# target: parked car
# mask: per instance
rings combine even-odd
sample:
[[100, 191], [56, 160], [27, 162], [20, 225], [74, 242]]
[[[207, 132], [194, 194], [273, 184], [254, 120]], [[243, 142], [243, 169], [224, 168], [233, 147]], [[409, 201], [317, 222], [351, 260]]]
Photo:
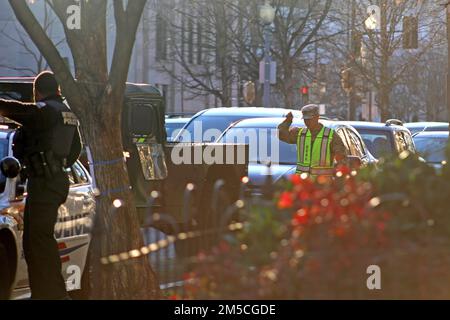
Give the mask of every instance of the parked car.
[[[238, 121], [231, 125], [222, 135], [217, 142], [226, 143], [249, 143], [249, 187], [254, 194], [261, 194], [266, 180], [268, 176], [275, 182], [289, 175], [295, 174], [297, 163], [297, 146], [280, 141], [277, 134], [277, 127], [285, 118], [260, 118], [256, 119], [247, 119]], [[340, 122], [321, 120], [321, 123], [336, 130], [336, 132], [342, 139], [347, 149], [348, 155], [359, 158], [362, 166], [366, 166], [371, 163], [376, 163], [377, 161], [370, 153], [357, 131], [349, 125]], [[302, 119], [294, 118], [293, 126], [302, 127], [306, 127]], [[267, 167], [270, 162], [270, 168]]]
[[409, 129], [412, 135], [413, 135], [419, 132], [426, 131], [448, 131], [449, 129], [449, 123], [443, 122], [415, 122], [411, 123], [405, 123], [405, 127]]
[[[70, 188], [67, 200], [59, 209], [58, 219], [55, 228], [55, 236], [57, 240], [62, 266], [62, 273], [69, 291], [77, 289], [71, 276], [81, 277], [81, 289], [85, 295], [88, 289], [86, 282], [88, 277], [82, 276], [85, 269], [91, 238], [91, 234], [95, 213], [95, 196], [90, 175], [80, 162], [76, 162], [72, 167], [67, 169], [70, 182]], [[26, 195], [26, 184], [17, 171], [8, 178], [0, 173], [0, 299], [24, 297], [28, 296], [30, 292], [26, 262], [24, 258], [22, 246], [23, 224], [23, 218]], [[7, 126], [3, 125], [0, 131], [0, 159], [7, 157], [12, 157], [12, 143], [14, 135], [14, 130], [7, 129]], [[16, 170], [9, 164], [7, 171]], [[17, 162], [17, 160], [9, 158], [8, 161]], [[6, 165], [3, 161], [2, 168]]]
[[416, 151], [410, 131], [403, 125], [401, 121], [392, 119], [394, 120], [389, 120], [385, 123], [368, 122], [358, 121], [346, 121], [341, 123], [349, 125], [356, 129], [362, 137], [365, 144], [373, 156], [378, 159], [382, 157], [397, 155], [405, 151], [416, 153]]
[[446, 156], [446, 150], [448, 143], [449, 135], [449, 131], [435, 131], [431, 132], [421, 132], [417, 134], [413, 138], [418, 152], [425, 160], [428, 163], [438, 169], [441, 169], [443, 164], [448, 160]]
[[181, 117], [175, 118], [166, 118], [165, 121], [165, 126], [166, 130], [167, 140], [169, 142], [173, 141], [174, 139], [178, 134], [179, 130], [180, 130], [189, 122], [190, 118]]
[[[199, 112], [194, 116], [190, 120], [176, 138], [175, 140], [179, 142], [212, 142], [216, 140], [231, 124], [239, 120], [253, 118], [285, 117], [291, 111], [295, 117], [302, 118], [302, 111], [280, 108], [245, 107], [241, 108], [236, 107], [224, 108], [218, 108], [206, 109]], [[204, 134], [206, 131], [213, 129], [209, 133]]]

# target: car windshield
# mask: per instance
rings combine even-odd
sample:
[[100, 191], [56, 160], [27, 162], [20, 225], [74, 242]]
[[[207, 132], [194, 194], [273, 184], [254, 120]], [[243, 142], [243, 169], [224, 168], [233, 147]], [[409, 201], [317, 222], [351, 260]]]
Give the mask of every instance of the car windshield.
[[243, 119], [248, 117], [241, 115], [234, 115], [232, 116], [200, 116], [189, 123], [185, 130], [182, 131], [180, 136], [178, 139], [183, 142], [215, 142], [220, 136], [230, 125], [236, 121]]
[[408, 127], [409, 131], [410, 129], [411, 134], [413, 134], [423, 131], [425, 128], [423, 126], [417, 127], [419, 126], [415, 127], [417, 126], [413, 127]]
[[165, 126], [168, 140], [171, 140], [176, 137], [176, 136], [181, 128], [185, 125], [185, 122], [166, 122]]
[[379, 158], [385, 156], [392, 155], [395, 149], [391, 139], [388, 132], [379, 131], [366, 129], [358, 129], [357, 130], [360, 134], [365, 144], [371, 153], [375, 158]]
[[[0, 139], [0, 159], [2, 159], [7, 156], [8, 156], [8, 141], [5, 139]], [[3, 193], [5, 189], [6, 181], [6, 177], [0, 172], [0, 193]]]
[[443, 137], [425, 137], [415, 136], [414, 140], [416, 147], [419, 153], [427, 162], [432, 163], [440, 163], [446, 159], [445, 153], [448, 139]]
[[226, 143], [244, 143], [249, 144], [249, 162], [264, 164], [270, 161], [272, 164], [296, 164], [297, 159], [296, 146], [295, 144], [288, 144], [279, 140], [276, 128], [245, 128], [233, 127], [235, 128], [230, 128], [220, 140], [219, 142]]

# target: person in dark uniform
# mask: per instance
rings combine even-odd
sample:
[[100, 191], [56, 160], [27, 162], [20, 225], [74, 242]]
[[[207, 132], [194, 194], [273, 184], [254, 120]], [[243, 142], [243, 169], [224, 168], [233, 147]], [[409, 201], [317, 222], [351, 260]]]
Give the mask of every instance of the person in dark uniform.
[[20, 161], [28, 179], [24, 221], [23, 248], [28, 270], [32, 299], [68, 299], [65, 283], [61, 271], [61, 262], [54, 231], [60, 205], [66, 201], [69, 189], [69, 182], [67, 174], [64, 168], [69, 166], [68, 159], [74, 144], [79, 138], [78, 121], [61, 96], [59, 87], [53, 73], [46, 71], [37, 76], [33, 85], [35, 103], [24, 103], [0, 99], [0, 115], [15, 121], [23, 125], [16, 134], [13, 148], [14, 154]]

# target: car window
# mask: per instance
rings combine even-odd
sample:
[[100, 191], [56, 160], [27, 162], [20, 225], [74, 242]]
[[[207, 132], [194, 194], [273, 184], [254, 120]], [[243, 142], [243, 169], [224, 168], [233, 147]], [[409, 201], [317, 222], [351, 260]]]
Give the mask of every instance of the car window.
[[89, 180], [85, 172], [78, 163], [75, 163], [72, 167], [72, 172], [73, 174], [77, 184], [85, 184], [89, 183]]
[[[190, 121], [184, 130], [183, 129], [177, 137], [177, 141], [184, 142], [215, 142], [226, 129], [233, 123], [239, 120], [245, 119], [249, 117], [245, 115], [217, 116], [212, 116], [202, 115]], [[260, 116], [255, 115], [254, 118], [258, 118]]]
[[445, 151], [447, 146], [448, 140], [447, 138], [425, 137], [415, 137], [414, 141], [418, 151], [421, 156], [424, 157], [427, 162], [434, 163], [440, 163], [446, 159]]
[[171, 141], [175, 139], [175, 138], [184, 126], [187, 123], [181, 122], [166, 122], [165, 126], [166, 130], [166, 133], [168, 141]]
[[362, 142], [358, 136], [352, 131], [352, 130], [348, 129], [346, 131], [350, 141], [350, 146], [349, 146], [351, 153], [351, 155], [357, 156], [361, 158], [365, 157], [365, 152], [363, 147]]
[[280, 164], [296, 164], [297, 160], [297, 146], [294, 144], [288, 144], [279, 140], [276, 128], [244, 128], [235, 127], [228, 129], [219, 142], [222, 143], [243, 143], [249, 145], [249, 163], [261, 163], [263, 164], [268, 162]]
[[357, 131], [361, 136], [366, 146], [372, 155], [376, 158], [380, 158], [384, 156], [388, 156], [396, 153], [396, 148], [392, 142], [392, 139], [390, 138], [391, 134], [389, 131], [376, 130], [368, 129], [362, 129], [358, 128]]

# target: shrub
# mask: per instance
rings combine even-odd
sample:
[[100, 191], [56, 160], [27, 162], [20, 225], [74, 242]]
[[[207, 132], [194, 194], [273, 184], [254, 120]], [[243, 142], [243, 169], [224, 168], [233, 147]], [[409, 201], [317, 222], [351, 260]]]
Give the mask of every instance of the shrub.
[[[450, 289], [447, 285], [450, 279], [450, 212], [447, 201], [450, 197], [449, 170], [445, 166], [440, 174], [413, 156], [403, 155], [401, 159], [386, 161], [376, 168], [363, 169], [358, 175], [346, 168], [341, 168], [335, 180], [321, 178], [313, 180], [306, 177], [294, 176], [279, 185], [274, 201], [260, 201], [251, 207], [243, 232], [226, 238], [210, 254], [199, 256], [200, 262], [191, 275], [191, 281], [187, 290], [192, 298], [213, 299], [337, 299], [386, 298], [390, 299], [415, 298], [450, 298]], [[381, 268], [381, 290], [369, 290], [367, 286], [367, 269], [372, 264]]]

